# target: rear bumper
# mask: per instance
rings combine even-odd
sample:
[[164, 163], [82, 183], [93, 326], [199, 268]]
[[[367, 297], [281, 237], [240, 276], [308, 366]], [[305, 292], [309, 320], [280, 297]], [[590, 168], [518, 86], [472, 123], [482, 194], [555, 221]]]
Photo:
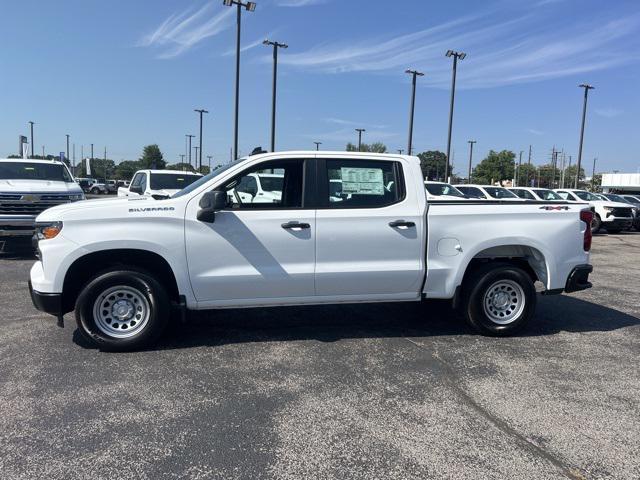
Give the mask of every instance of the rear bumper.
[[35, 223], [36, 215], [0, 215], [0, 237], [31, 237], [35, 232]]
[[52, 315], [57, 316], [62, 314], [62, 293], [43, 293], [33, 290], [31, 282], [29, 280], [29, 289], [31, 298], [34, 306], [39, 310]]
[[586, 265], [579, 265], [575, 267], [569, 275], [564, 289], [565, 293], [570, 293], [587, 289], [592, 287], [592, 285], [588, 280], [589, 275], [593, 269], [592, 265]]

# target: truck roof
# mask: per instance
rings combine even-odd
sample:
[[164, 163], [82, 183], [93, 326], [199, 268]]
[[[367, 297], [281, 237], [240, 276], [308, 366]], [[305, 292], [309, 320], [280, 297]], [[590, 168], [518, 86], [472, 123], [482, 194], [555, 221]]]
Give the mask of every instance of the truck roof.
[[314, 150], [296, 150], [292, 151], [281, 151], [258, 154], [243, 158], [255, 159], [265, 157], [282, 155], [285, 154], [289, 156], [296, 155], [304, 157], [314, 157], [335, 156], [358, 159], [397, 160], [398, 158], [402, 158], [412, 162], [420, 162], [419, 158], [415, 156], [402, 155], [398, 154], [386, 153], [359, 152], [345, 151], [332, 151], [322, 150], [318, 151]]
[[51, 163], [63, 164], [59, 160], [33, 159], [11, 158], [0, 158], [0, 162], [8, 162], [21, 163], [44, 164], [53, 164]]
[[202, 174], [194, 172], [183, 171], [177, 170], [170, 170], [162, 169], [164, 170], [154, 169], [142, 169], [135, 172], [146, 172], [152, 174], [166, 174], [185, 175], [189, 175], [202, 176]]

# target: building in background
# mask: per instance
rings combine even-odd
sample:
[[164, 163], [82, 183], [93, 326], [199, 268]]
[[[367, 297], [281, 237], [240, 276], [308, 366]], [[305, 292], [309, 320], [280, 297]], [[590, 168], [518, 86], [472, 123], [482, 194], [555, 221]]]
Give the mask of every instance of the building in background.
[[640, 194], [640, 173], [604, 173], [602, 176], [602, 181], [601, 185], [604, 193], [633, 193]]

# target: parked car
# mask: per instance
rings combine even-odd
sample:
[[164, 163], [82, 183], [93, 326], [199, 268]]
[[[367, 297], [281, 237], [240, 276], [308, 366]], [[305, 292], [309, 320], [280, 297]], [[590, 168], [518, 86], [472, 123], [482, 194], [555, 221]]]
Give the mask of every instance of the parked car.
[[92, 195], [108, 194], [108, 188], [106, 184], [101, 181], [96, 180], [93, 184], [90, 185], [89, 189], [89, 193], [94, 194]]
[[281, 200], [281, 194], [283, 187], [284, 175], [265, 172], [257, 172], [243, 177], [241, 181], [235, 188], [231, 190], [230, 195], [237, 196], [243, 204], [256, 203], [273, 203]]
[[63, 162], [44, 160], [0, 159], [0, 240], [6, 241], [9, 237], [14, 238], [30, 239], [35, 234], [35, 218], [42, 212], [48, 208], [61, 204], [83, 200], [84, 196], [82, 189], [75, 181], [68, 168]]
[[[172, 306], [184, 319], [188, 310], [366, 302], [417, 301], [424, 299], [450, 299], [472, 326], [483, 334], [501, 336], [515, 333], [533, 318], [536, 301], [535, 281], [541, 281], [549, 295], [588, 288], [592, 212], [582, 205], [563, 203], [560, 209], [519, 202], [428, 202], [418, 158], [411, 156], [350, 152], [314, 152], [263, 153], [235, 161], [203, 177], [169, 198], [141, 197], [89, 202], [82, 208], [55, 207], [38, 217], [40, 258], [31, 269], [30, 290], [35, 307], [59, 317], [75, 308], [80, 333], [100, 348], [116, 350], [136, 349], [155, 342], [169, 321]], [[269, 204], [243, 203], [229, 193], [247, 177], [268, 170], [282, 171], [283, 181], [279, 199]], [[342, 180], [342, 191], [352, 196], [331, 201], [330, 179]]]
[[608, 201], [611, 201], [619, 203], [625, 203], [632, 207], [633, 221], [632, 228], [640, 232], [640, 201], [634, 202], [628, 199], [627, 196], [609, 193], [602, 193], [601, 196]]
[[463, 185], [455, 185], [456, 188], [466, 196], [473, 199], [490, 199], [512, 201], [520, 201], [521, 199], [506, 188], [498, 186], [465, 184]]
[[519, 197], [526, 200], [560, 201], [564, 200], [562, 197], [552, 190], [543, 188], [523, 187], [513, 187], [508, 189], [510, 191]]
[[463, 200], [467, 198], [462, 192], [455, 187], [447, 183], [434, 181], [424, 181], [425, 189], [429, 200]]
[[117, 193], [118, 185], [118, 181], [116, 180], [107, 180], [106, 179], [105, 184], [106, 189], [109, 194]]
[[631, 227], [633, 222], [633, 217], [632, 208], [629, 204], [607, 201], [603, 200], [594, 194], [585, 190], [573, 189], [554, 189], [562, 198], [570, 202], [583, 203], [588, 203], [594, 212], [592, 228], [592, 233], [596, 233], [603, 227], [610, 233], [614, 234]]
[[118, 197], [153, 196], [168, 197], [180, 191], [203, 176], [198, 173], [194, 173], [172, 170], [140, 170], [135, 173], [128, 187], [118, 187]]
[[84, 193], [89, 193], [92, 185], [98, 182], [97, 181], [97, 180], [93, 178], [76, 178], [76, 182], [79, 184], [82, 189]]

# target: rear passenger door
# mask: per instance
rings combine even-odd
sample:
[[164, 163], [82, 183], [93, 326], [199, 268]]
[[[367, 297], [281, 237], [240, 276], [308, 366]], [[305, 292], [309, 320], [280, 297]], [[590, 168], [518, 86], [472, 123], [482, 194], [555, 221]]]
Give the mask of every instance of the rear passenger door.
[[318, 208], [316, 216], [316, 272], [315, 277], [316, 295], [323, 297], [339, 297], [343, 300], [386, 299], [414, 298], [421, 289], [424, 253], [422, 244], [424, 223], [415, 191], [408, 192], [403, 165], [401, 161], [340, 158], [319, 158], [317, 162], [318, 184]]

